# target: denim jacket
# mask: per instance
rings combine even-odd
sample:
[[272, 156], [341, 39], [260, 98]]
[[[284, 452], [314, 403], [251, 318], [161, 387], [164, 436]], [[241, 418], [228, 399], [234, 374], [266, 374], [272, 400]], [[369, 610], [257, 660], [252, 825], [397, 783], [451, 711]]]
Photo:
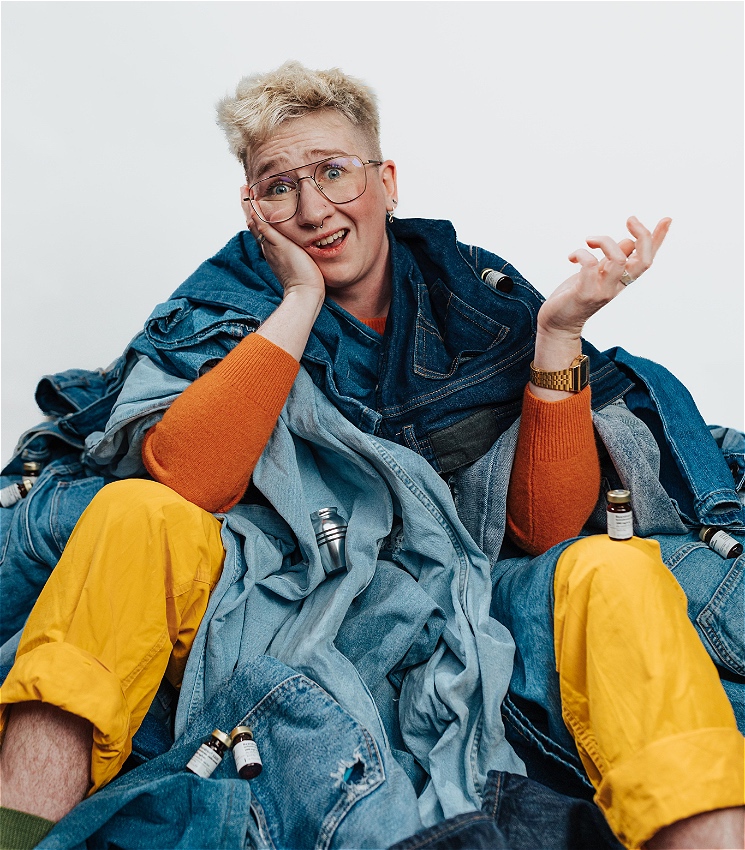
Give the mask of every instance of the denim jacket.
[[[388, 322], [382, 337], [327, 298], [314, 326], [301, 360], [316, 384], [348, 420], [363, 431], [391, 439], [422, 454], [438, 472], [447, 472], [478, 459], [519, 416], [523, 389], [529, 377], [538, 311], [543, 299], [517, 271], [497, 255], [459, 243], [450, 222], [414, 219], [394, 221], [389, 228], [392, 262], [393, 293]], [[155, 309], [132, 348], [168, 373], [191, 381], [224, 356], [240, 339], [266, 319], [281, 301], [282, 290], [251, 235], [243, 231], [204, 264], [166, 302]], [[590, 355], [594, 407], [598, 409], [621, 397], [633, 383], [604, 355], [585, 342], [585, 349]], [[502, 275], [494, 287], [479, 277], [489, 267]]]

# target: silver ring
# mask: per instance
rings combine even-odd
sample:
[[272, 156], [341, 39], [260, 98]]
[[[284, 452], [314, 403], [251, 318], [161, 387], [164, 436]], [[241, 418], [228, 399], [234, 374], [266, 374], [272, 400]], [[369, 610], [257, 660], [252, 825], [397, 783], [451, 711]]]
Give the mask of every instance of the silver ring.
[[260, 245], [265, 241], [265, 237], [263, 234], [259, 234], [256, 238], [257, 243]]
[[620, 278], [620, 282], [625, 286], [627, 286], [636, 280], [636, 278], [632, 277], [625, 269]]

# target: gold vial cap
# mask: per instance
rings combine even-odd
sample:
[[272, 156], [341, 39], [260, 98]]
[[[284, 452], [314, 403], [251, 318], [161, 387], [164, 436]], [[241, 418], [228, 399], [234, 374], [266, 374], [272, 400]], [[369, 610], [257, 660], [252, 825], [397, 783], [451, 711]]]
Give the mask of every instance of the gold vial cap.
[[223, 732], [219, 729], [213, 729], [212, 736], [222, 743], [227, 747], [230, 748], [232, 744], [231, 737], [227, 734]]
[[249, 734], [253, 739], [253, 733], [251, 727], [243, 725], [238, 725], [240, 726], [235, 727], [230, 734], [231, 740], [232, 742], [237, 737], [242, 734]]
[[630, 491], [625, 489], [609, 490], [606, 497], [608, 502], [615, 504], [622, 504], [630, 502]]

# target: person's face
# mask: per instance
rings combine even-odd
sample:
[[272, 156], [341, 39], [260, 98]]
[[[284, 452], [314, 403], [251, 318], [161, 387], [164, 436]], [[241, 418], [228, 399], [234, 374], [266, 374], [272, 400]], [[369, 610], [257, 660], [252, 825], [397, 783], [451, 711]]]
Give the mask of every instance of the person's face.
[[[298, 211], [290, 220], [272, 226], [305, 250], [316, 262], [329, 289], [338, 290], [362, 284], [372, 287], [382, 287], [388, 279], [388, 242], [385, 229], [386, 214], [396, 196], [396, 175], [394, 162], [386, 161], [380, 166], [366, 165], [367, 185], [362, 195], [351, 202], [336, 205], [327, 199], [310, 180], [300, 180]], [[364, 161], [375, 158], [363, 133], [342, 115], [334, 110], [326, 110], [284, 122], [269, 140], [252, 150], [247, 165], [249, 183], [291, 169], [293, 179], [313, 175], [314, 169], [305, 165], [338, 154], [355, 154]]]

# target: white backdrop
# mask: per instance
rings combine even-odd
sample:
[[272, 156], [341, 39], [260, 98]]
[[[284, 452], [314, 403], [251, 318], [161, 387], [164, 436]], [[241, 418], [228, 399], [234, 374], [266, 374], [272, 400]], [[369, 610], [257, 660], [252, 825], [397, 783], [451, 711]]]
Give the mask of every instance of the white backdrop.
[[[40, 375], [68, 368], [105, 366], [118, 356], [155, 306], [244, 225], [237, 199], [241, 173], [214, 121], [214, 103], [246, 73], [273, 68], [289, 57], [313, 67], [339, 67], [368, 81], [380, 95], [384, 154], [399, 164], [400, 215], [450, 218], [463, 240], [489, 247], [513, 263], [545, 295], [573, 271], [566, 255], [595, 233], [623, 236], [626, 217], [633, 213], [650, 225], [666, 214], [673, 217], [672, 229], [653, 269], [588, 324], [585, 335], [601, 349], [615, 344], [668, 365], [689, 387], [707, 421], [743, 428], [743, 5], [738, 2], [8, 2], [2, 4], [2, 461], [9, 459], [16, 436], [41, 418], [32, 396]], [[466, 197], [453, 190], [447, 174], [478, 191]]]

